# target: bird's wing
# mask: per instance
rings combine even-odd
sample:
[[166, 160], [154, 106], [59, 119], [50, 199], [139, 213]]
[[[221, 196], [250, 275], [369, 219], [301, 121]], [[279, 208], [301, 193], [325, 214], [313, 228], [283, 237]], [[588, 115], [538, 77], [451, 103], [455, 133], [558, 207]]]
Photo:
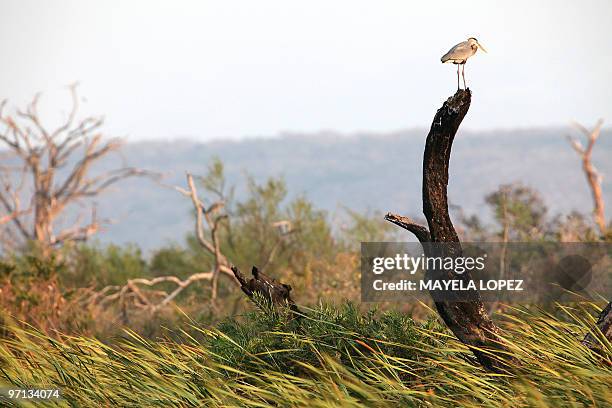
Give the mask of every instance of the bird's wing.
[[465, 41], [456, 45], [449, 50], [441, 59], [443, 63], [448, 61], [459, 60], [464, 60], [468, 58], [472, 55], [472, 51], [471, 47], [467, 41]]

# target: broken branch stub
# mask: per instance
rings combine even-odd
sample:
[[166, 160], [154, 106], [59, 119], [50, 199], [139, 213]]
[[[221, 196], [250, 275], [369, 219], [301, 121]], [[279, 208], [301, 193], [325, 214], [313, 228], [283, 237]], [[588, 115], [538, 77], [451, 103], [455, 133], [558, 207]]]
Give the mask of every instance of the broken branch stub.
[[279, 282], [259, 271], [254, 265], [252, 271], [253, 278], [248, 280], [235, 265], [231, 268], [243, 291], [248, 297], [261, 307], [262, 305], [258, 303], [257, 297], [264, 299], [270, 305], [275, 308], [283, 307], [287, 307], [293, 312], [294, 316], [299, 316], [300, 311], [291, 297], [290, 293], [292, 289], [290, 285]]

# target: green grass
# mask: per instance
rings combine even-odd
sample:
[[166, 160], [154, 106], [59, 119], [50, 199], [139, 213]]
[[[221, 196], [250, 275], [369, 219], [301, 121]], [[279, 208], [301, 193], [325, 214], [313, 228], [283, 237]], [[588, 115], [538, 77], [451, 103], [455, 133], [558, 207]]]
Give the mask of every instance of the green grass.
[[56, 402], [22, 404], [26, 406], [63, 406], [86, 407], [123, 406], [145, 407], [194, 406], [306, 406], [311, 407], [360, 406], [491, 406], [495, 407], [536, 406], [609, 406], [612, 399], [611, 344], [602, 338], [603, 357], [580, 345], [580, 340], [593, 322], [591, 315], [583, 309], [560, 308], [556, 315], [517, 309], [501, 318], [501, 323], [513, 353], [520, 362], [512, 375], [486, 372], [475, 363], [469, 351], [434, 319], [419, 323], [397, 313], [361, 313], [350, 304], [339, 308], [321, 306], [299, 322], [288, 322], [284, 316], [253, 312], [210, 329], [192, 326], [173, 332], [171, 337], [153, 341], [129, 331], [119, 343], [108, 345], [95, 339], [60, 335], [50, 338], [31, 328], [8, 328], [9, 336], [0, 342], [0, 385], [23, 387], [60, 387], [64, 400]]

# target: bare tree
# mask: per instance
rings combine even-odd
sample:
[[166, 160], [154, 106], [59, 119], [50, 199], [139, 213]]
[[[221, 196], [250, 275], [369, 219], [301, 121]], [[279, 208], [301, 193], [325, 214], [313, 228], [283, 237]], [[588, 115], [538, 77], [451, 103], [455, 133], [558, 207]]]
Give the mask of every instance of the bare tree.
[[582, 160], [582, 167], [591, 190], [594, 206], [593, 214], [595, 222], [602, 236], [606, 234], [606, 226], [604, 202], [601, 185], [602, 181], [602, 177], [593, 165], [591, 159], [594, 146], [600, 134], [603, 121], [601, 118], [591, 132], [583, 126], [577, 123], [574, 124], [576, 128], [580, 130], [587, 138], [587, 144], [585, 148], [579, 140], [568, 136], [569, 141]]
[[[233, 277], [233, 272], [227, 259], [221, 252], [220, 246], [221, 244], [219, 236], [221, 222], [229, 218], [226, 213], [219, 213], [225, 204], [220, 195], [221, 200], [213, 202], [210, 206], [206, 207], [204, 203], [199, 199], [193, 178], [189, 173], [187, 179], [189, 190], [185, 190], [177, 188], [178, 191], [191, 198], [196, 214], [195, 224], [196, 236], [200, 245], [212, 255], [214, 259], [214, 265], [211, 273], [212, 289], [211, 296], [212, 300], [216, 300], [218, 289], [218, 279], [220, 273], [225, 273]], [[205, 238], [205, 222], [209, 231], [210, 239]]]
[[[222, 240], [221, 233], [224, 226], [229, 233], [229, 225], [230, 217], [226, 210], [226, 198], [222, 187], [215, 186], [205, 183], [206, 189], [213, 198], [207, 202], [198, 195], [194, 175], [186, 174], [187, 188], [175, 187], [173, 188], [191, 200], [195, 213], [195, 235], [201, 248], [211, 256], [212, 260], [210, 270], [194, 273], [184, 280], [172, 275], [162, 276], [149, 279], [145, 278], [129, 279], [125, 285], [119, 285], [109, 286], [96, 293], [91, 301], [98, 304], [103, 305], [118, 302], [121, 308], [125, 321], [127, 321], [127, 312], [130, 306], [153, 313], [171, 304], [183, 291], [196, 282], [205, 281], [210, 282], [210, 300], [213, 305], [218, 296], [218, 284], [220, 275], [227, 275], [239, 287], [245, 290], [247, 284], [245, 279], [222, 252], [221, 246]], [[290, 221], [283, 220], [275, 222], [271, 225], [279, 231], [271, 250], [267, 252], [263, 260], [264, 265], [269, 264], [275, 255], [278, 248], [288, 234], [293, 232]], [[164, 283], [171, 283], [176, 286], [171, 291], [155, 290], [154, 287]], [[256, 282], [264, 282], [264, 286], [276, 281], [268, 278], [261, 273]], [[288, 294], [290, 290], [286, 286], [279, 284], [283, 294]], [[255, 285], [251, 293], [260, 291], [259, 285]], [[273, 295], [276, 304], [278, 299], [280, 295]]]
[[[182, 292], [193, 283], [200, 281], [211, 281], [211, 301], [216, 300], [218, 293], [218, 281], [220, 274], [226, 274], [234, 279], [234, 274], [226, 257], [221, 251], [220, 231], [221, 225], [228, 217], [227, 213], [223, 211], [225, 204], [222, 193], [218, 191], [218, 199], [207, 205], [199, 198], [194, 178], [191, 174], [187, 174], [187, 190], [180, 187], [173, 187], [178, 191], [191, 199], [195, 210], [195, 234], [200, 246], [213, 257], [213, 265], [210, 271], [197, 272], [183, 280], [175, 276], [162, 276], [149, 279], [143, 278], [129, 279], [126, 284], [121, 286], [108, 286], [95, 295], [94, 301], [102, 305], [118, 300], [125, 315], [129, 305], [155, 313], [172, 302]], [[161, 290], [143, 290], [139, 285], [150, 288], [162, 283], [172, 283], [177, 286], [169, 292]]]
[[76, 84], [69, 87], [72, 99], [71, 109], [66, 119], [58, 127], [51, 129], [43, 125], [37, 108], [40, 95], [36, 95], [25, 110], [16, 110], [13, 115], [5, 112], [6, 100], [0, 104], [0, 148], [6, 148], [2, 160], [8, 164], [0, 168], [0, 205], [4, 213], [0, 213], [0, 222], [4, 224], [2, 240], [5, 246], [36, 241], [46, 253], [53, 247], [72, 241], [84, 241], [100, 230], [103, 221], [97, 219], [95, 207], [91, 207], [90, 221], [84, 222], [81, 215], [69, 226], [58, 227], [58, 219], [69, 206], [97, 196], [116, 183], [126, 178], [146, 174], [141, 170], [130, 167], [123, 167], [92, 176], [92, 166], [102, 158], [120, 149], [122, 141], [116, 138], [106, 139], [100, 131], [104, 120], [99, 117], [87, 117], [77, 121], [79, 105]]
[[[575, 139], [568, 137], [575, 151], [580, 155], [582, 162], [582, 167], [587, 179], [592, 195], [594, 204], [593, 217], [601, 235], [605, 237], [607, 230], [605, 215], [605, 208], [601, 185], [602, 181], [602, 177], [593, 165], [591, 159], [594, 146], [601, 133], [601, 128], [604, 121], [600, 119], [591, 132], [583, 126], [577, 123], [573, 124], [587, 137], [586, 149], [581, 142]], [[599, 314], [595, 325], [592, 330], [588, 332], [583, 340], [583, 344], [597, 351], [602, 349], [602, 334], [608, 341], [612, 341], [612, 300]]]

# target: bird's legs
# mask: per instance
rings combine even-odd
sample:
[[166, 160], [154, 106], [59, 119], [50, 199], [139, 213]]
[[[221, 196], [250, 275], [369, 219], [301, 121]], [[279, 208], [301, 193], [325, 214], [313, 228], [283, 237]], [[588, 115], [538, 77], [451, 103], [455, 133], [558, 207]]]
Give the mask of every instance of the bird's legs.
[[464, 88], [467, 89], [465, 78], [465, 64], [466, 63], [462, 64], [463, 68], [462, 71], [462, 75], [464, 84]]
[[460, 88], [460, 74], [459, 70], [461, 65], [459, 64], [457, 64], [457, 75], [458, 87], [458, 91]]

